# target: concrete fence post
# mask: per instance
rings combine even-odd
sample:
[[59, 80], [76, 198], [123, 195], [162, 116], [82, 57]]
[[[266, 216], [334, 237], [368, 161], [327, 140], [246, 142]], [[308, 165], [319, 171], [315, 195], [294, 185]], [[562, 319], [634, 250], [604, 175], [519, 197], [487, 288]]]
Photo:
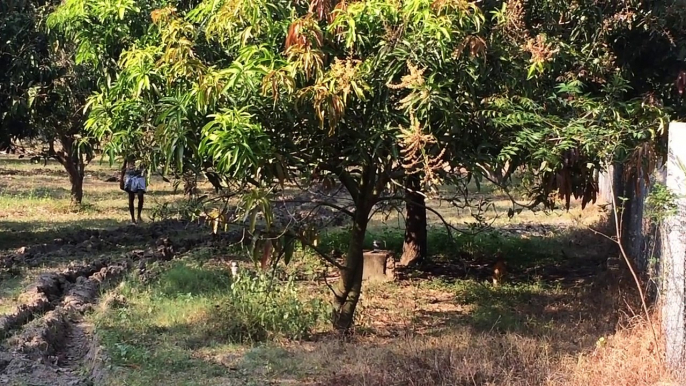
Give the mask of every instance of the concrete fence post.
[[666, 347], [666, 360], [673, 370], [677, 372], [680, 378], [686, 375], [686, 363], [685, 359], [686, 349], [685, 289], [686, 253], [686, 171], [682, 170], [682, 165], [686, 165], [686, 123], [671, 123], [669, 129], [666, 185], [669, 190], [677, 196], [677, 214], [665, 220], [663, 226], [661, 248], [661, 269], [662, 283], [661, 287], [662, 321]]

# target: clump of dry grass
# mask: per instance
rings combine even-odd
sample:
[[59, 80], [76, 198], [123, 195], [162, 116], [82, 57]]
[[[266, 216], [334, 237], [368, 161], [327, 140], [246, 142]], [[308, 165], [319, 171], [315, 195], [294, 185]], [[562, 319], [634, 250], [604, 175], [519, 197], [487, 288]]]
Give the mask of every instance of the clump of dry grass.
[[599, 385], [608, 386], [675, 385], [657, 353], [648, 323], [637, 319], [630, 327], [626, 327], [605, 338], [606, 344], [598, 344], [595, 349], [578, 352], [561, 352], [554, 345], [555, 337], [539, 337], [510, 333], [476, 332], [465, 327], [436, 336], [417, 336], [393, 341], [385, 345], [342, 345], [338, 344], [318, 345], [311, 359], [315, 361], [311, 366], [332, 368], [333, 362], [338, 364], [337, 370], [318, 382], [319, 386], [366, 385], [427, 385], [446, 386], [450, 385], [523, 386], [543, 385], [552, 386], [578, 386]]
[[[467, 318], [424, 335], [412, 334], [396, 339], [360, 338], [351, 343], [334, 342], [317, 344], [312, 353], [300, 352], [298, 362], [319, 369], [316, 379], [321, 386], [356, 385], [419, 385], [550, 386], [638, 386], [675, 385], [662, 359], [662, 337], [656, 344], [649, 322], [632, 310], [639, 310], [640, 300], [632, 283], [618, 273], [614, 280], [610, 280], [603, 286], [559, 289], [557, 295], [536, 300], [534, 288], [522, 287], [518, 296], [511, 298], [510, 308], [517, 309], [514, 315], [526, 315], [527, 323], [496, 326], [501, 323], [499, 316], [492, 328], [478, 328]], [[491, 306], [502, 300], [495, 291], [489, 301]], [[659, 315], [654, 311], [651, 322], [659, 330]], [[495, 307], [503, 318], [507, 320], [507, 308]], [[475, 304], [474, 312], [487, 304]], [[550, 314], [551, 308], [559, 311]]]
[[[629, 326], [619, 329], [615, 334], [607, 338], [605, 344], [598, 344], [597, 348], [591, 352], [584, 355], [580, 355], [576, 361], [571, 358], [564, 358], [560, 366], [560, 372], [567, 374], [564, 384], [571, 386], [604, 385], [618, 386], [663, 385], [677, 385], [664, 364], [662, 355], [663, 347], [662, 337], [658, 336], [658, 348], [655, 344], [650, 325], [645, 319], [636, 317]], [[652, 322], [658, 332], [660, 324], [659, 315], [654, 313]]]
[[[320, 386], [356, 385], [434, 385], [438, 386], [459, 385], [539, 385], [546, 384], [552, 370], [549, 344], [532, 337], [526, 337], [515, 334], [500, 334], [477, 333], [467, 329], [459, 329], [434, 337], [419, 336], [396, 340], [387, 345], [371, 347], [348, 346], [344, 357], [356, 359], [342, 364], [339, 371], [318, 382]], [[319, 357], [340, 356], [340, 348], [323, 349], [320, 345], [316, 352]]]

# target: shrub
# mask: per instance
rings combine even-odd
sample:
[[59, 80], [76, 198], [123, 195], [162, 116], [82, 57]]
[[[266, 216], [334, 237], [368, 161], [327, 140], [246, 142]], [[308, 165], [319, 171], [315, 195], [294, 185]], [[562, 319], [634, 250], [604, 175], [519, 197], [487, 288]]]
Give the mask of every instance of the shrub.
[[283, 282], [272, 281], [266, 274], [257, 276], [242, 276], [230, 285], [230, 297], [219, 308], [218, 316], [224, 320], [224, 327], [230, 341], [234, 342], [261, 341], [280, 337], [292, 339], [300, 339], [305, 338], [311, 333], [312, 329], [325, 319], [329, 311], [327, 305], [320, 299], [303, 300], [297, 290], [292, 277]]

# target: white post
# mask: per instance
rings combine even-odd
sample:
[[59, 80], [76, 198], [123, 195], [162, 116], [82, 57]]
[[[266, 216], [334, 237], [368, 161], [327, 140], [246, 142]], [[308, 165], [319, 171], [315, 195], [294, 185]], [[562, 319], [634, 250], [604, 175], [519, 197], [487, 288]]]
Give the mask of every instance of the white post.
[[672, 122], [669, 128], [666, 187], [677, 196], [677, 214], [665, 220], [662, 236], [662, 300], [662, 311], [663, 329], [666, 340], [666, 359], [673, 370], [683, 373], [686, 348], [685, 290], [686, 230], [686, 170], [682, 170], [681, 165], [686, 165], [686, 123], [678, 123]]

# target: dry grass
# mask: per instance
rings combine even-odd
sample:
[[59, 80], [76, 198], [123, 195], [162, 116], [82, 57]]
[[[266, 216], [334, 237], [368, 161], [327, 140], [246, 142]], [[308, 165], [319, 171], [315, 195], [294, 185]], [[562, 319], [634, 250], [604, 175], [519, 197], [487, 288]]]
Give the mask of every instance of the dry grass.
[[[77, 211], [70, 205], [70, 185], [67, 175], [62, 166], [54, 161], [48, 162], [47, 166], [31, 164], [28, 159], [18, 159], [8, 156], [0, 156], [0, 222], [4, 222], [17, 230], [29, 229], [34, 230], [36, 226], [54, 229], [80, 224], [84, 226], [100, 228], [113, 226], [128, 221], [127, 200], [125, 194], [119, 190], [117, 182], [106, 182], [107, 177], [118, 176], [117, 165], [110, 167], [108, 163], [95, 163], [89, 166], [84, 181], [84, 206]], [[177, 199], [181, 196], [172, 194], [171, 187], [158, 177], [153, 177], [149, 189], [147, 209], [158, 203]]]
[[[607, 337], [606, 345], [599, 344], [596, 349], [585, 355], [580, 355], [577, 361], [570, 360], [562, 362], [561, 372], [567, 375], [565, 385], [576, 386], [598, 385], [629, 386], [639, 385], [665, 386], [682, 384], [676, 382], [665, 368], [661, 356], [663, 344], [662, 337], [658, 335], [659, 345], [655, 345], [650, 325], [644, 318], [635, 318], [629, 326], [618, 329], [613, 335]], [[655, 313], [651, 322], [659, 332], [660, 323], [659, 314]]]
[[[398, 385], [438, 385], [531, 386], [535, 385], [558, 386], [577, 386], [600, 385], [616, 386], [633, 385], [638, 386], [677, 385], [664, 368], [647, 322], [639, 317], [625, 317], [604, 331], [598, 328], [604, 316], [594, 317], [592, 313], [585, 313], [586, 319], [570, 320], [553, 320], [550, 328], [532, 325], [522, 328], [497, 329], [495, 325], [490, 329], [477, 328], [468, 323], [455, 324], [447, 328], [435, 328], [424, 334], [412, 333], [392, 338], [375, 334], [362, 336], [358, 335], [347, 341], [331, 338], [316, 342], [297, 343], [290, 345], [260, 347], [238, 355], [227, 354], [222, 349], [204, 357], [238, 370], [251, 369], [250, 385], [270, 381], [283, 385], [293, 384], [327, 386]], [[389, 302], [401, 308], [405, 298]], [[603, 294], [609, 297], [613, 290], [608, 288]], [[609, 299], [595, 299], [601, 303]], [[656, 316], [652, 322], [659, 324]]]
[[669, 384], [670, 379], [651, 349], [652, 336], [644, 323], [640, 322], [631, 327], [622, 329], [608, 337], [608, 345], [584, 352], [562, 354], [555, 347], [556, 336], [540, 338], [513, 333], [499, 334], [462, 329], [453, 330], [437, 336], [403, 338], [386, 345], [341, 345], [337, 343], [320, 344], [298, 361], [317, 368], [337, 368], [327, 378], [316, 382], [321, 386], [353, 385], [504, 385], [517, 386], [550, 385], [580, 386], [597, 385], [644, 385]]

